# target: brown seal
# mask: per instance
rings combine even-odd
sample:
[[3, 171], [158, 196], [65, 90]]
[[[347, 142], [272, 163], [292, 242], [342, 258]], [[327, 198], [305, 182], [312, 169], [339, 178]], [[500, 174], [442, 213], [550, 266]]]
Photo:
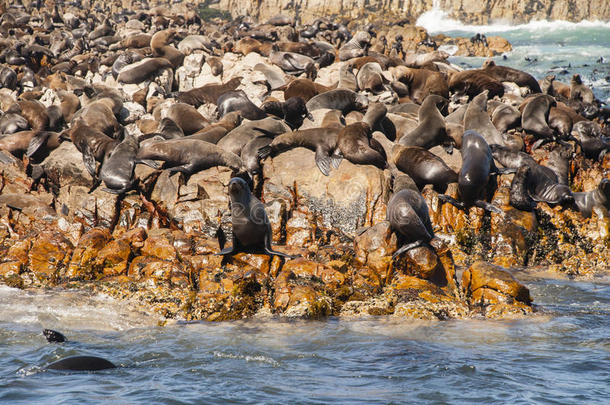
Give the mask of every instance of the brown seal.
[[380, 65], [376, 62], [370, 62], [361, 66], [356, 76], [358, 87], [361, 91], [369, 91], [375, 94], [385, 91], [384, 80], [382, 73], [382, 69]]
[[445, 192], [449, 183], [457, 182], [458, 176], [441, 158], [421, 147], [410, 147], [399, 145], [395, 145], [392, 149], [391, 160], [400, 171], [409, 175], [416, 184], [419, 190], [422, 190], [425, 185], [431, 184], [436, 192], [441, 193]]
[[471, 99], [475, 97], [485, 90], [488, 90], [488, 97], [492, 98], [496, 96], [502, 97], [504, 94], [504, 87], [502, 83], [481, 70], [474, 69], [450, 74], [448, 85], [450, 91], [454, 93], [466, 94]]
[[485, 90], [474, 98], [469, 104], [464, 117], [464, 130], [473, 130], [485, 138], [486, 142], [490, 145], [497, 144], [504, 145], [505, 141], [504, 137], [493, 124], [487, 112], [487, 106], [488, 92]]
[[302, 78], [298, 78], [285, 85], [277, 90], [284, 90], [284, 99], [286, 100], [293, 97], [300, 97], [306, 102], [315, 96], [322, 93], [332, 90], [332, 88], [314, 82], [309, 79]]
[[117, 80], [122, 83], [137, 84], [149, 79], [164, 69], [173, 69], [171, 62], [164, 58], [146, 58], [139, 62], [127, 66], [120, 71]]
[[275, 251], [271, 249], [272, 231], [271, 226], [263, 204], [252, 194], [247, 182], [239, 177], [235, 177], [230, 180], [228, 188], [230, 199], [233, 240], [233, 245], [228, 248], [223, 248], [217, 255], [232, 255], [242, 251], [255, 251], [262, 250], [264, 253], [292, 259], [296, 257], [280, 252]]
[[522, 128], [527, 132], [533, 134], [542, 140], [547, 140], [554, 137], [554, 131], [548, 125], [547, 120], [550, 108], [556, 105], [556, 101], [552, 96], [545, 94], [540, 94], [530, 98], [523, 107], [522, 112]]
[[140, 148], [136, 156], [138, 159], [151, 160], [160, 160], [165, 162], [164, 169], [168, 169], [172, 172], [182, 172], [188, 175], [216, 166], [226, 166], [236, 171], [242, 171], [243, 163], [240, 157], [230, 152], [224, 150], [218, 146], [201, 140], [195, 139], [182, 138], [152, 143]]
[[174, 103], [167, 110], [166, 116], [175, 122], [183, 131], [185, 135], [190, 135], [203, 129], [209, 125], [209, 122], [191, 105], [183, 103]]
[[215, 76], [218, 76], [223, 74], [223, 69], [224, 69], [221, 58], [214, 56], [208, 56], [206, 59], [206, 63], [210, 66], [212, 74]]
[[383, 146], [376, 140], [372, 136], [372, 130], [385, 115], [387, 110], [384, 104], [378, 103], [369, 105], [369, 107], [362, 122], [358, 122], [350, 125], [346, 125], [339, 133], [337, 141], [337, 146], [340, 152], [341, 156], [355, 164], [372, 165], [384, 170], [387, 166], [387, 157]]
[[169, 43], [175, 38], [176, 32], [174, 29], [167, 29], [158, 32], [153, 35], [150, 42], [150, 46], [152, 50], [153, 56], [167, 59], [172, 65], [176, 69], [182, 65], [185, 55]]
[[215, 144], [226, 135], [226, 134], [240, 125], [242, 120], [238, 112], [232, 112], [225, 115], [222, 119], [215, 123], [211, 124], [205, 128], [189, 136], [189, 138], [203, 140]]
[[407, 85], [409, 89], [409, 97], [420, 105], [428, 95], [435, 94], [445, 98], [449, 98], [449, 87], [444, 75], [441, 73], [425, 69], [416, 69], [403, 66], [398, 66], [392, 69], [395, 80], [397, 80]]
[[430, 242], [434, 237], [434, 233], [431, 221], [429, 215], [428, 207], [424, 198], [419, 192], [408, 188], [404, 188], [395, 192], [388, 202], [386, 215], [391, 227], [398, 235], [401, 246], [393, 255], [394, 258], [409, 250]]
[[176, 97], [178, 101], [192, 105], [196, 108], [205, 103], [217, 104], [219, 97], [224, 94], [230, 91], [234, 91], [241, 83], [242, 77], [236, 77], [223, 84], [209, 84], [180, 93]]
[[560, 82], [556, 80], [556, 75], [548, 75], [540, 82], [540, 86], [543, 93], [548, 94], [555, 97], [560, 96], [566, 99], [570, 99], [570, 86]]
[[532, 93], [541, 93], [542, 91], [539, 84], [533, 76], [523, 71], [509, 67], [496, 65], [493, 60], [490, 59], [485, 61], [482, 67], [483, 71], [500, 82], [512, 82], [521, 87], [528, 87]]
[[[39, 100], [26, 100], [22, 101], [18, 101], [18, 111], [13, 111], [17, 112], [27, 120], [32, 130], [38, 131], [42, 131], [47, 129], [49, 125], [49, 118], [46, 107]], [[13, 112], [11, 109], [9, 111]]]
[[581, 78], [579, 74], [574, 74], [572, 77], [570, 87], [570, 100], [579, 100], [585, 103], [592, 103], [595, 101], [595, 97], [591, 89], [583, 83]]
[[445, 121], [439, 110], [438, 105], [445, 105], [449, 102], [442, 97], [437, 95], [429, 95], [424, 101], [418, 111], [419, 122], [416, 128], [398, 139], [399, 144], [406, 146], [419, 146], [428, 149], [440, 144], [450, 152], [455, 141], [447, 135]]

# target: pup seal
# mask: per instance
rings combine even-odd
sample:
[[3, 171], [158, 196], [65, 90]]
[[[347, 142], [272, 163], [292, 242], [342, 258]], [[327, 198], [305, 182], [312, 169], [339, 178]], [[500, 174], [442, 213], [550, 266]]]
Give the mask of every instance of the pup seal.
[[233, 245], [227, 248], [223, 248], [217, 255], [232, 255], [244, 250], [253, 250], [262, 249], [265, 253], [291, 259], [295, 258], [295, 256], [272, 250], [271, 246], [272, 232], [271, 226], [263, 204], [252, 194], [246, 181], [239, 177], [235, 177], [230, 180], [228, 187], [229, 191], [232, 221]]

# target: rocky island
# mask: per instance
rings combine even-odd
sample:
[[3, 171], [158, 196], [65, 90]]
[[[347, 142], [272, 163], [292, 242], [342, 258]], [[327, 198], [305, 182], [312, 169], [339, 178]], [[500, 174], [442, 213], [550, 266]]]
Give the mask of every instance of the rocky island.
[[[292, 17], [263, 14], [229, 20], [214, 17], [204, 21], [194, 8], [146, 7], [138, 1], [129, 4], [95, 3], [94, 14], [70, 5], [4, 7], [0, 48], [0, 126], [0, 282], [22, 289], [51, 288], [81, 289], [110, 294], [172, 319], [221, 321], [259, 316], [307, 317], [388, 315], [422, 319], [479, 317], [500, 318], [527, 315], [536, 309], [528, 291], [513, 270], [541, 266], [559, 274], [583, 277], [607, 274], [610, 261], [607, 182], [608, 113], [574, 77], [570, 85], [551, 78], [530, 85], [489, 65], [467, 71], [449, 63], [442, 46], [455, 46], [455, 55], [491, 57], [511, 50], [509, 42], [499, 37], [459, 38], [432, 35], [404, 20], [392, 26], [356, 21], [344, 25], [329, 19], [303, 19], [299, 26]], [[445, 195], [458, 202], [464, 197], [458, 181], [446, 181], [443, 191], [405, 172], [417, 164], [399, 161], [400, 148], [420, 148], [409, 142], [427, 116], [430, 108], [441, 117], [439, 130], [445, 141], [425, 146], [456, 175], [462, 172], [461, 142], [468, 130], [482, 133], [500, 167], [509, 169], [515, 155], [527, 161], [526, 170], [492, 171], [484, 188], [495, 211], [473, 206], [462, 209], [446, 202]], [[119, 146], [140, 150], [156, 143], [199, 134], [209, 141], [213, 130], [219, 132], [215, 143], [242, 158], [244, 171], [222, 165], [190, 172], [168, 170], [168, 161], [145, 166], [132, 155], [133, 167], [124, 190], [113, 187], [104, 172]], [[325, 173], [314, 151], [299, 147], [267, 156], [258, 152], [279, 137], [314, 128], [344, 128], [365, 121], [373, 105], [388, 109], [366, 137], [385, 147], [385, 168], [352, 160], [345, 152], [339, 165]], [[252, 179], [253, 192], [264, 204], [271, 225], [274, 248], [299, 258], [291, 259], [248, 252], [226, 257], [217, 255], [232, 232], [227, 186], [232, 177], [245, 174]], [[434, 232], [432, 240], [394, 257], [404, 241], [388, 219], [388, 203], [402, 181], [423, 195]], [[338, 89], [367, 101], [363, 109], [351, 102], [336, 108], [314, 108], [313, 98]], [[565, 200], [548, 199], [548, 189], [540, 191], [538, 169], [561, 166], [548, 188], [564, 185]], [[239, 107], [233, 122], [220, 96], [237, 90], [255, 106]], [[290, 97], [301, 97], [311, 115], [291, 121], [285, 106]], [[529, 126], [530, 110], [546, 102], [542, 123]], [[97, 156], [91, 152], [93, 133], [111, 148]], [[249, 142], [225, 141], [242, 130]], [[528, 199], [528, 208], [515, 203], [515, 194]], [[494, 118], [503, 109], [518, 119]], [[246, 10], [224, 0], [215, 6]], [[425, 105], [428, 96], [443, 99]], [[245, 164], [254, 156], [254, 167]], [[303, 2], [301, 9], [314, 10]]]

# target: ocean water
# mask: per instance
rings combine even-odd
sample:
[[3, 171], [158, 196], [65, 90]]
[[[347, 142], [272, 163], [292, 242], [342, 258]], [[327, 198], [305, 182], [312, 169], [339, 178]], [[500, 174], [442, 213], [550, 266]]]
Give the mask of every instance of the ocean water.
[[[442, 33], [451, 36], [463, 36], [470, 37], [478, 33], [488, 36], [499, 35], [509, 40], [514, 48], [511, 52], [493, 58], [498, 64], [523, 70], [531, 74], [537, 79], [542, 79], [549, 74], [555, 74], [558, 81], [569, 84], [572, 75], [576, 73], [580, 74], [585, 84], [591, 86], [597, 98], [606, 104], [610, 104], [610, 22], [596, 21], [584, 21], [577, 23], [562, 21], [535, 21], [521, 25], [511, 25], [500, 21], [491, 25], [481, 26], [468, 25], [449, 18], [445, 11], [434, 9], [421, 15], [416, 24], [425, 28], [432, 34]], [[450, 57], [450, 61], [465, 68], [479, 68], [486, 58], [458, 57]], [[450, 53], [452, 49], [445, 49]]]
[[[535, 315], [521, 320], [497, 321], [478, 319], [430, 322], [378, 317], [357, 320], [289, 321], [262, 319], [221, 323], [175, 323], [160, 328], [156, 317], [135, 312], [124, 304], [105, 297], [58, 291], [31, 293], [0, 286], [0, 404], [64, 404], [81, 403], [128, 404], [355, 404], [492, 404], [607, 404], [610, 397], [610, 279], [587, 282], [525, 277], [539, 310]], [[117, 369], [94, 372], [68, 372], [44, 370], [44, 366], [62, 357], [79, 354], [102, 356], [119, 365]], [[40, 332], [44, 327], [62, 331], [70, 341], [60, 344], [48, 344]]]
[[[161, 327], [159, 317], [134, 310], [125, 303], [103, 296], [54, 290], [31, 292], [0, 286], [0, 404], [445, 404], [610, 404], [610, 277], [589, 281], [560, 280], [524, 273], [516, 275], [529, 287], [539, 312], [521, 320], [495, 321], [479, 319], [425, 322], [383, 317], [372, 317], [358, 320], [292, 321], [265, 319], [220, 323], [175, 323]], [[558, 22], [538, 22], [520, 26], [501, 24], [472, 28], [441, 15], [441, 19], [423, 15], [419, 22], [431, 31], [457, 35], [498, 34], [509, 38], [515, 49], [498, 62], [525, 70], [540, 78], [553, 71], [561, 81], [568, 82], [572, 73], [580, 73], [601, 100], [610, 101], [610, 24], [599, 22], [570, 23]], [[118, 365], [118, 369], [95, 372], [65, 372], [44, 370], [45, 365], [64, 357], [77, 354], [103, 356]], [[49, 345], [41, 333], [43, 327], [62, 331], [70, 342]], [[483, 63], [481, 58], [451, 58], [452, 62], [473, 68]]]

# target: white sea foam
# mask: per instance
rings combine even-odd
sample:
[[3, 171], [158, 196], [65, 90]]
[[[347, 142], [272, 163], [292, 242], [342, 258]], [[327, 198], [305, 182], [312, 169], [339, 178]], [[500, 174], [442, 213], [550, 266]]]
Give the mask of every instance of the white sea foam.
[[534, 31], [545, 31], [576, 30], [584, 28], [606, 28], [610, 29], [610, 21], [602, 21], [596, 20], [592, 21], [584, 20], [576, 23], [567, 21], [559, 20], [552, 21], [544, 20], [534, 20], [524, 24], [511, 24], [507, 21], [498, 20], [489, 25], [475, 25], [465, 24], [458, 20], [449, 17], [449, 13], [437, 7], [432, 7], [434, 8], [424, 13], [417, 19], [416, 24], [424, 28], [431, 33], [436, 33], [450, 31], [459, 31], [485, 33], [514, 31], [519, 30]]

